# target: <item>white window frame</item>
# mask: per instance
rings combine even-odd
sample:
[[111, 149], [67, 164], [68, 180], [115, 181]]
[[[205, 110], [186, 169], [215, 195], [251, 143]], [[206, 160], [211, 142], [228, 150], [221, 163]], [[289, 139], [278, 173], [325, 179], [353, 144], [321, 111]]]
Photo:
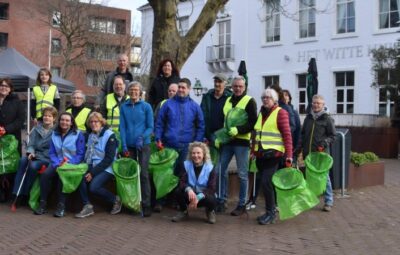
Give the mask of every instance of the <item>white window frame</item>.
[[[299, 40], [306, 40], [312, 38], [316, 38], [316, 32], [317, 34], [316, 27], [316, 0], [299, 0], [298, 3], [299, 16], [298, 27], [298, 36]], [[303, 23], [307, 25], [307, 34], [306, 36], [302, 36], [301, 32], [302, 22], [302, 13], [304, 13], [306, 17], [304, 19], [307, 21]], [[310, 35], [310, 24], [314, 24], [314, 34]], [[302, 6], [306, 3], [311, 2], [314, 4], [312, 6], [308, 6], [304, 7]], [[310, 21], [310, 15], [314, 15], [314, 23], [311, 22]]]
[[177, 18], [177, 24], [178, 32], [181, 37], [185, 36], [189, 30], [190, 26], [189, 25], [189, 16], [182, 16]]
[[[377, 33], [393, 32], [397, 32], [400, 26], [400, 24], [396, 23], [397, 25], [390, 27], [390, 23], [389, 24], [389, 27], [385, 28], [381, 28], [380, 25], [380, 20], [381, 14], [382, 12], [380, 11], [381, 1], [387, 1], [390, 5], [390, 1], [391, 0], [376, 0], [376, 25]], [[400, 6], [400, 1], [397, 1], [398, 7], [398, 18], [400, 22], [400, 10], [399, 12]], [[388, 16], [389, 23], [390, 21], [390, 10], [389, 12], [389, 18]], [[390, 8], [390, 6], [389, 4], [388, 8]]]
[[61, 23], [61, 12], [59, 11], [53, 11], [52, 15], [52, 19], [51, 24], [53, 27], [60, 27]]
[[[356, 15], [355, 0], [337, 0], [336, 3], [336, 34], [339, 35], [343, 35], [354, 34], [356, 31]], [[345, 31], [343, 32], [339, 32], [339, 14], [340, 6], [345, 9], [344, 18], [341, 20], [344, 20], [345, 25], [344, 23]], [[349, 31], [349, 21], [350, 19], [354, 19], [354, 31]], [[348, 11], [352, 4], [353, 8], [354, 16], [349, 16], [349, 15]]]
[[[269, 74], [267, 75], [263, 75], [263, 77], [264, 89], [265, 89], [275, 84], [278, 84], [279, 86], [280, 76], [279, 74]], [[272, 84], [267, 86], [266, 81], [267, 78], [271, 78], [272, 80]]]
[[[60, 55], [61, 53], [62, 47], [62, 43], [60, 38], [52, 38], [51, 41], [51, 55]], [[58, 42], [59, 45], [56, 45], [59, 47], [55, 47], [55, 42]]]
[[[281, 31], [280, 27], [281, 25], [280, 14], [280, 10], [275, 8], [276, 9], [270, 9], [272, 8], [269, 4], [269, 2], [274, 1], [272, 2], [277, 2], [276, 5], [280, 6], [280, 0], [265, 0], [265, 11], [266, 15], [265, 22], [265, 35], [264, 42], [267, 44], [276, 43], [281, 41]], [[272, 30], [272, 40], [268, 40], [269, 36], [269, 35], [268, 31]], [[279, 39], [275, 39], [276, 36], [279, 36]]]
[[[223, 19], [218, 21], [217, 22], [218, 38], [218, 42], [217, 59], [222, 60], [231, 59], [234, 57], [233, 54], [231, 40], [232, 42], [232, 24], [231, 19]], [[223, 28], [223, 31], [220, 29]], [[228, 26], [229, 23], [229, 28]]]
[[[333, 72], [334, 78], [335, 101], [335, 112], [338, 114], [353, 114], [355, 111], [355, 82], [356, 84], [355, 70], [345, 70], [341, 71], [335, 71]], [[344, 73], [345, 77], [344, 78], [344, 84], [341, 86], [337, 86], [337, 74], [339, 73]], [[353, 73], [353, 84], [348, 86], [347, 81], [347, 73]], [[352, 102], [347, 100], [347, 96], [350, 90], [354, 91], [353, 92], [353, 100]], [[339, 91], [343, 91], [343, 102], [338, 102], [338, 97]], [[343, 112], [338, 113], [338, 107], [339, 105], [343, 105]], [[353, 110], [352, 112], [348, 112], [348, 108], [349, 104], [353, 106]]]
[[[388, 91], [386, 91], [386, 99], [385, 101], [381, 101], [380, 98], [381, 90], [385, 89], [383, 88], [388, 86], [386, 85], [388, 84], [379, 84], [378, 87], [378, 114], [381, 116], [385, 116], [389, 117], [393, 114], [394, 108], [394, 101], [390, 99], [390, 92]], [[389, 81], [390, 81], [391, 71], [392, 70], [389, 69], [385, 70], [386, 74], [386, 80]], [[385, 107], [385, 112], [383, 115], [380, 111], [380, 107], [383, 106]]]

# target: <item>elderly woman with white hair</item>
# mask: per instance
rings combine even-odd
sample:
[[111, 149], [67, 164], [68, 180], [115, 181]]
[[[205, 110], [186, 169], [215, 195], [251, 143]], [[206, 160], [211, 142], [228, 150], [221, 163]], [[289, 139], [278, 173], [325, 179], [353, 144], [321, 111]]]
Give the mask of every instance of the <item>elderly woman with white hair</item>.
[[128, 94], [130, 98], [122, 104], [120, 111], [120, 124], [119, 128], [121, 137], [122, 149], [125, 157], [130, 157], [135, 160], [137, 160], [141, 168], [140, 174], [141, 192], [142, 198], [143, 216], [147, 217], [151, 216], [151, 194], [148, 167], [150, 155], [150, 137], [153, 132], [154, 125], [153, 112], [150, 104], [142, 100], [141, 97], [143, 89], [141, 83], [134, 81], [128, 85]]
[[209, 149], [205, 143], [198, 142], [194, 142], [189, 145], [188, 159], [179, 165], [181, 174], [179, 186], [175, 193], [177, 201], [178, 201], [180, 210], [178, 214], [172, 218], [172, 222], [178, 222], [184, 220], [189, 216], [188, 209], [194, 210], [200, 207], [206, 207], [206, 212], [207, 222], [213, 225], [216, 221], [215, 208], [217, 204], [215, 193], [216, 191], [216, 173], [210, 159]]
[[86, 100], [86, 97], [82, 90], [75, 90], [71, 95], [71, 105], [65, 111], [71, 113], [74, 118], [76, 123], [79, 130], [83, 132], [87, 132], [88, 128], [87, 124], [86, 124], [88, 117], [92, 110], [85, 104]]
[[253, 143], [255, 145], [251, 156], [256, 158], [256, 164], [260, 174], [261, 174], [261, 185], [264, 195], [266, 212], [257, 218], [258, 223], [261, 225], [271, 224], [275, 222], [276, 214], [276, 208], [275, 193], [272, 181], [273, 174], [277, 171], [280, 160], [284, 157], [289, 165], [292, 163], [292, 138], [290, 129], [288, 112], [278, 106], [278, 95], [275, 90], [268, 88], [262, 93], [262, 106], [256, 123], [254, 127], [256, 134]]

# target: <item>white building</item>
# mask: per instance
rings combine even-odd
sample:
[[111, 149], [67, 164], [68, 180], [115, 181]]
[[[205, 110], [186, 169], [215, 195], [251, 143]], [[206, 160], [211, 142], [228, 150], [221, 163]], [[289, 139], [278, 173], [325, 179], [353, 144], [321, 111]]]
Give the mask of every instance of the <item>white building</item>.
[[[280, 86], [292, 92], [294, 106], [303, 114], [306, 103], [306, 75], [310, 58], [313, 57], [317, 59], [319, 87], [318, 93], [324, 95], [329, 109], [339, 124], [360, 125], [364, 115], [388, 115], [390, 110], [390, 102], [379, 102], [379, 89], [371, 87], [374, 75], [371, 69], [371, 57], [370, 50], [382, 46], [393, 47], [397, 45], [400, 11], [400, 1], [379, 0], [272, 0], [284, 6], [283, 11], [272, 11], [268, 4], [261, 0], [230, 0], [223, 11], [219, 15], [216, 23], [204, 37], [181, 71], [181, 76], [200, 80], [203, 86], [210, 88], [214, 85], [212, 78], [215, 73], [222, 72], [231, 77], [236, 76], [240, 60], [245, 60], [249, 78], [249, 94], [256, 98], [258, 105], [261, 104], [260, 95], [264, 88], [278, 81]], [[179, 3], [180, 27], [183, 33], [193, 24], [206, 1], [202, 0], [192, 0]], [[150, 5], [145, 5], [138, 9], [142, 11], [142, 37], [144, 42], [143, 47], [151, 47], [151, 39], [153, 23], [153, 15]]]

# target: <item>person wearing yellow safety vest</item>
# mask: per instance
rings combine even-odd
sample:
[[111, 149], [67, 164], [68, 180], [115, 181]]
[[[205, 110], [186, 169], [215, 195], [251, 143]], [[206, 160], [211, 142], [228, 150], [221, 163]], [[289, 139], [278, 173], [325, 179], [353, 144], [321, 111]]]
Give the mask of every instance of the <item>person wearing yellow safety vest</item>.
[[229, 163], [234, 155], [235, 155], [240, 187], [239, 194], [239, 201], [237, 206], [231, 213], [232, 216], [241, 216], [245, 211], [245, 204], [247, 195], [248, 183], [248, 172], [249, 158], [248, 160], [250, 141], [250, 132], [252, 131], [257, 118], [257, 108], [255, 99], [245, 94], [245, 80], [243, 76], [238, 76], [233, 79], [232, 85], [233, 95], [226, 100], [223, 109], [225, 119], [230, 109], [235, 108], [239, 108], [246, 111], [248, 118], [248, 122], [243, 125], [230, 128], [229, 134], [232, 138], [232, 140], [226, 144], [221, 145], [219, 139], [215, 139], [215, 146], [221, 150], [221, 170], [219, 174], [219, 181], [220, 185], [219, 190], [217, 211], [222, 212], [226, 210], [227, 193], [228, 173], [227, 171]]
[[276, 208], [275, 193], [272, 181], [272, 176], [278, 169], [279, 163], [284, 156], [286, 159], [286, 163], [291, 165], [293, 149], [291, 131], [289, 121], [289, 115], [287, 111], [278, 106], [279, 95], [275, 90], [268, 88], [263, 93], [261, 98], [262, 102], [262, 106], [255, 125], [254, 127], [255, 133], [253, 144], [255, 145], [251, 152], [251, 157], [256, 157], [256, 164], [261, 177], [261, 185], [264, 195], [266, 212], [257, 218], [258, 224], [263, 225], [274, 223], [276, 216]]
[[86, 121], [88, 117], [91, 112], [91, 109], [85, 105], [86, 98], [84, 93], [80, 90], [75, 90], [71, 95], [71, 106], [67, 108], [66, 112], [68, 112], [72, 114], [75, 119], [76, 124], [79, 130], [80, 130], [86, 133], [88, 129], [87, 124], [86, 126]]
[[126, 95], [125, 90], [126, 86], [123, 77], [117, 75], [114, 80], [113, 88], [114, 92], [109, 94], [105, 97], [101, 106], [100, 111], [103, 116], [106, 116], [107, 124], [114, 132], [118, 132], [119, 128], [120, 119], [120, 108], [121, 104], [125, 102], [129, 97]]
[[60, 106], [60, 97], [58, 89], [56, 85], [52, 83], [52, 75], [49, 69], [45, 68], [41, 68], [38, 73], [36, 81], [36, 85], [32, 87], [31, 107], [31, 111], [30, 116], [34, 121], [34, 125], [36, 125], [38, 120], [41, 120], [42, 116], [42, 110], [48, 106], [52, 106], [59, 110]]

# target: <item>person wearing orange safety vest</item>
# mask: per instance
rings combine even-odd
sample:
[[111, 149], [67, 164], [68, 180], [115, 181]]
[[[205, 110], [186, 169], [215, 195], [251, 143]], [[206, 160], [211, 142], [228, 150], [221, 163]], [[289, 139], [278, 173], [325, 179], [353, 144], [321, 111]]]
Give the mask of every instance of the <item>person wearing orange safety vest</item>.
[[293, 146], [292, 141], [291, 131], [289, 123], [289, 115], [287, 111], [278, 106], [278, 94], [275, 90], [268, 88], [262, 93], [262, 106], [255, 125], [254, 126], [255, 134], [254, 143], [255, 145], [251, 153], [251, 157], [256, 157], [256, 164], [261, 177], [261, 185], [264, 195], [266, 212], [257, 218], [258, 224], [263, 225], [274, 223], [276, 216], [276, 208], [275, 193], [272, 181], [272, 176], [278, 169], [279, 163], [284, 156], [286, 159], [286, 163], [291, 165], [292, 161]]

